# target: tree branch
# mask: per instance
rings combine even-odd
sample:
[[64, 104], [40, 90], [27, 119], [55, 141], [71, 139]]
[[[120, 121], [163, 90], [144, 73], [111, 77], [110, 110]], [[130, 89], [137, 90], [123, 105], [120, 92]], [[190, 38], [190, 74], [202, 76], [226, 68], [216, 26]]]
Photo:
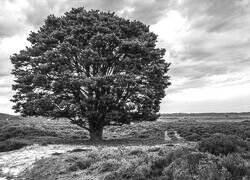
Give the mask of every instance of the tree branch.
[[79, 120], [76, 120], [68, 117], [68, 119], [72, 122], [70, 123], [75, 124], [79, 126], [88, 131], [90, 131], [90, 129], [82, 124], [82, 123], [79, 122]]

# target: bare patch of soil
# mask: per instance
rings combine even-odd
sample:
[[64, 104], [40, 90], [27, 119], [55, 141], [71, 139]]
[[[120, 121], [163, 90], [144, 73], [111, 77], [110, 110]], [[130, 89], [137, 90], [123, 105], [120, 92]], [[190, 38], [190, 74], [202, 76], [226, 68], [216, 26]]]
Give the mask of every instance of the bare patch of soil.
[[31, 168], [33, 163], [43, 158], [45, 158], [49, 157], [58, 153], [64, 153], [69, 151], [73, 151], [76, 149], [92, 149], [96, 148], [92, 146], [80, 145], [82, 146], [72, 145], [49, 145], [45, 146], [35, 145], [31, 145], [33, 146], [29, 146], [22, 148], [23, 149], [8, 152], [4, 152], [0, 153], [0, 180], [5, 178], [6, 177], [14, 177], [18, 175], [24, 170], [28, 168]]

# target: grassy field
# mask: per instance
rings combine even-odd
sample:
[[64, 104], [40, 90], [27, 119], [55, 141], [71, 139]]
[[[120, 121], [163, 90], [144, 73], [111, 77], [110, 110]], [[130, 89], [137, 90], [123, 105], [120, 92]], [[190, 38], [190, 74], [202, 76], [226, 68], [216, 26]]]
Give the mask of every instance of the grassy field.
[[[37, 144], [43, 145], [50, 144], [76, 144], [97, 145], [101, 144], [110, 145], [127, 145], [154, 144], [159, 144], [164, 142], [164, 131], [168, 128], [165, 126], [159, 126], [158, 122], [148, 123], [149, 122], [134, 124], [136, 125], [125, 125], [118, 127], [105, 127], [104, 132], [103, 139], [106, 141], [97, 143], [88, 141], [89, 137], [88, 132], [77, 126], [70, 123], [66, 119], [52, 120], [48, 120], [44, 118], [39, 117], [35, 118], [30, 118], [10, 117], [7, 119], [0, 119], [0, 152], [14, 150], [22, 147], [26, 145]], [[164, 124], [166, 123], [159, 123]]]
[[[250, 178], [250, 113], [244, 113], [238, 114], [232, 113], [227, 114], [180, 114], [162, 115], [159, 121], [138, 123], [116, 127], [106, 127], [104, 131], [104, 141], [100, 142], [94, 142], [88, 141], [89, 137], [88, 133], [77, 126], [70, 124], [66, 119], [54, 120], [48, 120], [40, 117], [34, 118], [25, 118], [0, 114], [0, 152], [15, 150], [28, 145], [39, 144], [46, 147], [49, 144], [55, 144], [82, 145], [88, 147], [92, 146], [98, 149], [76, 149], [70, 152], [58, 153], [53, 153], [53, 155], [37, 161], [32, 168], [27, 169], [15, 179], [35, 179], [40, 180], [51, 179], [105, 179], [103, 180], [128, 179], [146, 180], [155, 179], [181, 179], [207, 179], [211, 180], [216, 179], [223, 179], [236, 180], [244, 178]], [[168, 131], [169, 141], [164, 140], [164, 131]]]
[[[250, 140], [250, 113], [240, 113], [242, 114], [231, 113], [227, 114], [223, 113], [224, 114], [176, 114], [162, 115], [157, 122], [145, 122], [115, 127], [105, 127], [103, 138], [105, 140], [104, 144], [116, 145], [125, 145], [156, 144], [160, 144], [164, 143], [164, 132], [167, 130], [173, 141], [176, 139], [175, 134], [170, 132], [176, 131], [183, 139], [190, 141], [199, 141], [204, 138], [207, 138], [216, 133], [222, 133], [228, 135], [235, 135], [240, 137], [245, 140]], [[52, 120], [48, 120], [42, 117], [26, 118], [8, 115], [6, 114], [0, 114], [0, 152], [12, 150], [20, 148], [26, 145], [39, 144], [43, 145], [50, 144], [94, 144], [88, 141], [89, 137], [88, 132], [77, 126], [70, 123], [66, 119]]]
[[202, 122], [220, 122], [218, 121], [225, 122], [239, 122], [243, 121], [250, 120], [250, 112], [244, 112], [242, 113], [180, 113], [166, 114], [162, 114], [160, 118], [159, 117], [159, 121], [169, 121], [167, 122], [174, 121], [186, 121], [191, 122], [189, 121]]

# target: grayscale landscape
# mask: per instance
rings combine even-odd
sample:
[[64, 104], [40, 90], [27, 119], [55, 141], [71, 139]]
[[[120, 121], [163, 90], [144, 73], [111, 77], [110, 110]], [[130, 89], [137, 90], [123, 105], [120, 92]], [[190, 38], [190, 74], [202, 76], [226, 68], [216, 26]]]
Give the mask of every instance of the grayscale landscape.
[[0, 180], [250, 180], [250, 20], [250, 0], [244, 0], [128, 0], [0, 0]]

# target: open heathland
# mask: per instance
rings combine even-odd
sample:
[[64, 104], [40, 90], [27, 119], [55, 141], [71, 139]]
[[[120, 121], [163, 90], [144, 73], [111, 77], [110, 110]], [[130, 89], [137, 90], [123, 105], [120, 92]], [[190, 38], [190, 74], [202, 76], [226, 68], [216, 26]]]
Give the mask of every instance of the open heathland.
[[[26, 118], [6, 115], [1, 116], [0, 127], [0, 172], [0, 177], [4, 177], [7, 179], [35, 179], [40, 180], [51, 179], [103, 179], [107, 180], [116, 179], [199, 179], [245, 179], [250, 178], [250, 132], [250, 118], [245, 114], [233, 114], [235, 119], [231, 118], [232, 114], [224, 115], [218, 114], [218, 121], [216, 121], [216, 114], [198, 114], [184, 116], [182, 113], [180, 116], [164, 115], [157, 121], [153, 122], [148, 122], [134, 123], [129, 125], [115, 126], [109, 126], [104, 129], [103, 141], [95, 142], [89, 141], [89, 137], [88, 132], [77, 126], [71, 124], [65, 119], [52, 120], [39, 117], [35, 118]], [[168, 139], [166, 142], [165, 137], [167, 131]], [[27, 157], [27, 153], [35, 155]], [[169, 118], [164, 119], [164, 116]]]

